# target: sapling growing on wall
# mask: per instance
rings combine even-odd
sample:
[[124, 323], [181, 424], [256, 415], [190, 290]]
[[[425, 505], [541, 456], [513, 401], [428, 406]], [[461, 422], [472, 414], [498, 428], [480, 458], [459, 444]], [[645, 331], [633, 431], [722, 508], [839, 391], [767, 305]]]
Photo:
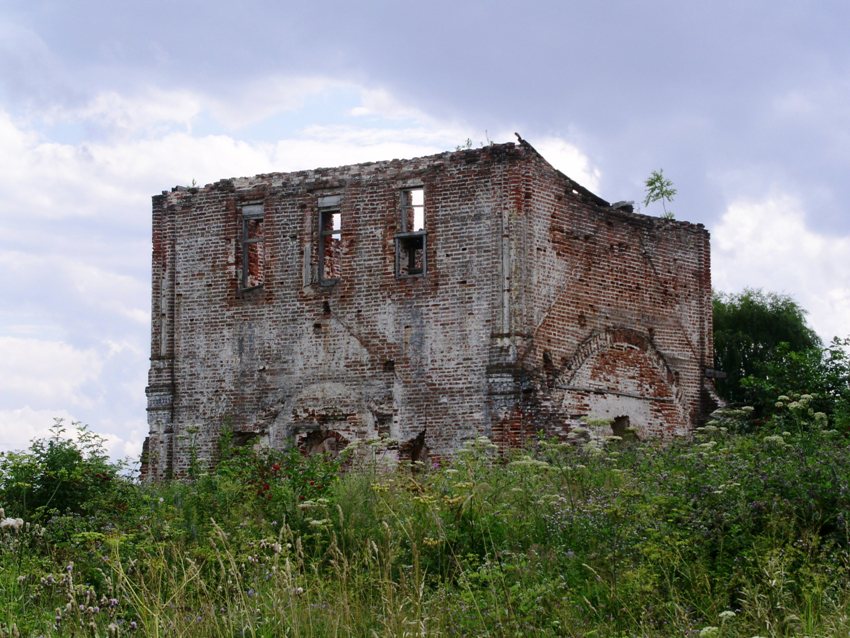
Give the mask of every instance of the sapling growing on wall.
[[664, 212], [661, 216], [666, 219], [675, 219], [674, 212], [666, 210], [666, 202], [672, 202], [677, 193], [672, 181], [664, 177], [662, 168], [651, 172], [650, 176], [645, 180], [645, 189], [646, 195], [644, 201], [644, 207], [654, 202], [661, 201]]

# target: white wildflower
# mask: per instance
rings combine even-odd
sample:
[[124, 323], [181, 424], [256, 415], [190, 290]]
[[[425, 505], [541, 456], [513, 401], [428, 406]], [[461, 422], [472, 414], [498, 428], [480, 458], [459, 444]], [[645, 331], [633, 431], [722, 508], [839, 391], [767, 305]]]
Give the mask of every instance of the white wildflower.
[[705, 626], [698, 634], [700, 638], [704, 638], [717, 635], [719, 631], [718, 627], [714, 626]]
[[4, 518], [0, 523], [0, 529], [9, 529], [14, 532], [18, 532], [23, 527], [24, 523], [23, 519], [19, 518]]
[[719, 614], [719, 618], [723, 621], [725, 621], [730, 619], [736, 617], [736, 613], [734, 611], [730, 610], [725, 610]]
[[509, 466], [522, 466], [542, 468], [547, 469], [550, 467], [548, 463], [538, 460], [532, 458], [528, 456], [525, 456], [509, 463]]
[[600, 456], [603, 452], [600, 446], [594, 441], [591, 442], [583, 446], [584, 451], [592, 456]]

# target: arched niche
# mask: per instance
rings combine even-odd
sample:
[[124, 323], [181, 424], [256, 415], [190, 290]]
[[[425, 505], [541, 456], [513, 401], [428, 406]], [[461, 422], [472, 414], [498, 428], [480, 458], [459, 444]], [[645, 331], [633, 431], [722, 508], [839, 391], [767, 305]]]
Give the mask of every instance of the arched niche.
[[269, 429], [270, 442], [273, 447], [284, 448], [293, 443], [306, 453], [326, 452], [335, 455], [351, 442], [377, 437], [376, 416], [359, 393], [347, 384], [335, 382], [318, 382], [306, 386], [285, 402], [284, 406]]
[[613, 434], [615, 422], [619, 427], [626, 422], [641, 438], [645, 435], [660, 436], [685, 433], [690, 428], [683, 396], [677, 381], [677, 375], [646, 334], [639, 331], [625, 328], [613, 328], [592, 334], [580, 345], [561, 371], [559, 387], [563, 390], [561, 409], [572, 419], [582, 419], [603, 429], [605, 434]]

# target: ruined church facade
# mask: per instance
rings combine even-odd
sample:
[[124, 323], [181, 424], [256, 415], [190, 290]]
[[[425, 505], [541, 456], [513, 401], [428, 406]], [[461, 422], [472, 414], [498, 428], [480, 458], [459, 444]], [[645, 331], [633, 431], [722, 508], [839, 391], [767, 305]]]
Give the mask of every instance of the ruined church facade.
[[539, 433], [559, 437], [589, 421], [614, 430], [629, 425], [640, 437], [684, 434], [703, 418], [711, 403], [712, 330], [709, 237], [703, 226], [635, 214], [628, 205], [611, 205], [552, 167], [535, 149], [523, 141], [416, 158], [225, 180], [200, 188], [176, 188], [153, 198], [153, 265], [151, 365], [147, 390], [149, 435], [144, 448], [142, 474], [151, 479], [185, 475], [192, 458], [215, 463], [224, 430], [240, 442], [334, 452], [357, 440], [384, 439], [388, 450], [402, 460], [448, 457], [469, 438], [485, 435], [504, 448], [520, 445]]

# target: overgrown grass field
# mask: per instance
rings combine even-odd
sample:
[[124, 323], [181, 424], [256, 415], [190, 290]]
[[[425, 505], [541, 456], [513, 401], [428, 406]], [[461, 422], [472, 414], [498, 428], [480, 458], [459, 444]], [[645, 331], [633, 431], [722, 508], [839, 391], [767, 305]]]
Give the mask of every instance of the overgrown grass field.
[[143, 486], [120, 477], [120, 469], [108, 461], [98, 438], [86, 432], [76, 443], [60, 437], [35, 442], [29, 450], [0, 457], [0, 625], [2, 636], [422, 636], [848, 636], [850, 628], [850, 441], [824, 414], [810, 410], [810, 397], [783, 398], [774, 416], [754, 430], [748, 409], [724, 412], [692, 438], [665, 444], [594, 438], [580, 430], [567, 442], [542, 440], [509, 456], [499, 455], [486, 439], [475, 440], [444, 467], [405, 466], [390, 471], [370, 462], [370, 446], [356, 450], [357, 466], [339, 473], [340, 459], [223, 449], [224, 460], [214, 472], [194, 471], [190, 480]]

